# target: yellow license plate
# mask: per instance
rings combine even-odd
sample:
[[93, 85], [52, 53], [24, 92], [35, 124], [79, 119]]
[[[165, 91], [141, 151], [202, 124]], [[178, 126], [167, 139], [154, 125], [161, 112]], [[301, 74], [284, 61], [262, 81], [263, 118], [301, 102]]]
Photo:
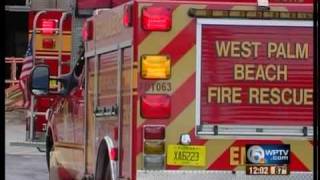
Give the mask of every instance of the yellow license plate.
[[172, 145], [168, 145], [167, 152], [167, 164], [170, 165], [190, 166], [205, 166], [206, 160], [206, 148], [205, 146], [201, 146], [181, 145], [176, 145], [170, 144]]
[[58, 87], [58, 83], [57, 80], [53, 79], [51, 79], [49, 83], [49, 89], [54, 89]]

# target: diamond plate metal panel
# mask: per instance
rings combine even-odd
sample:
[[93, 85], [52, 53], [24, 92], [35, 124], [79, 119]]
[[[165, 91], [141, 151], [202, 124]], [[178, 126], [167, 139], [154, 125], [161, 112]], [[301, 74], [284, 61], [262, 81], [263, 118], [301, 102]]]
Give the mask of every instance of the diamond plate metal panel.
[[57, 7], [58, 9], [62, 9], [68, 11], [70, 11], [72, 7], [72, 3], [74, 3], [73, 0], [57, 0]]
[[82, 39], [81, 32], [83, 23], [85, 19], [84, 18], [80, 18], [73, 16], [72, 19], [72, 57], [71, 66], [73, 67], [79, 57], [78, 53], [79, 51], [79, 47], [81, 44]]
[[31, 9], [34, 10], [41, 10], [45, 9], [54, 8], [55, 6], [55, 0], [32, 0], [31, 3]]
[[238, 171], [234, 173], [230, 171], [192, 171], [194, 170], [186, 171], [182, 170], [176, 171], [162, 170], [162, 171], [140, 170], [137, 173], [137, 179], [140, 180], [194, 180], [198, 179], [205, 180], [312, 180], [314, 175], [310, 172], [293, 172], [288, 176], [268, 176], [256, 175], [258, 176], [251, 175], [247, 175], [242, 171]]

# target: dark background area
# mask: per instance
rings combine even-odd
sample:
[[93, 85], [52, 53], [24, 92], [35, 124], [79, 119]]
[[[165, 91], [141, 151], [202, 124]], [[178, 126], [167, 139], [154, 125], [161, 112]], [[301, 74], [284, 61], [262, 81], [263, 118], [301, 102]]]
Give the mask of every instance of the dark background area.
[[[5, 11], [5, 31], [4, 42], [5, 40], [4, 55], [6, 57], [24, 57], [26, 51], [28, 40], [28, 12], [11, 12]], [[10, 79], [10, 64], [5, 64], [5, 79]], [[21, 68], [21, 63], [17, 68], [17, 75], [20, 74]]]
[[28, 32], [27, 34], [28, 28], [28, 13], [26, 12], [10, 12], [6, 11], [5, 14], [5, 40], [6, 44], [5, 49], [5, 53], [6, 57], [10, 57], [13, 56], [18, 57], [22, 57], [24, 56], [27, 44], [27, 40]]
[[5, 0], [5, 5], [25, 5], [26, 0]]

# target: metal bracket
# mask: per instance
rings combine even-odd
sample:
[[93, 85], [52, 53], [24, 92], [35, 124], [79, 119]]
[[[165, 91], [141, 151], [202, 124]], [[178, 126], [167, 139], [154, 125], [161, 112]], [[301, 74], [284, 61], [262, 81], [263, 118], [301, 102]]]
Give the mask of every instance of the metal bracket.
[[303, 130], [303, 136], [308, 136], [308, 127], [303, 127], [302, 132]]
[[46, 149], [44, 149], [44, 150], [39, 147], [36, 147], [39, 152], [46, 152]]

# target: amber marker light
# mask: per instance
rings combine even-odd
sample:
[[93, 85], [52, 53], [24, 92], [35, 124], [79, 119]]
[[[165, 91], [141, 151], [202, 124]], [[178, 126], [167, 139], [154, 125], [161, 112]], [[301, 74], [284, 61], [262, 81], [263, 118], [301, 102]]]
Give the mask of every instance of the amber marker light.
[[171, 74], [171, 61], [169, 57], [168, 56], [160, 55], [143, 55], [141, 58], [141, 74], [142, 78], [147, 79], [169, 79]]
[[144, 153], [147, 154], [164, 154], [164, 142], [162, 141], [145, 141], [144, 144]]

